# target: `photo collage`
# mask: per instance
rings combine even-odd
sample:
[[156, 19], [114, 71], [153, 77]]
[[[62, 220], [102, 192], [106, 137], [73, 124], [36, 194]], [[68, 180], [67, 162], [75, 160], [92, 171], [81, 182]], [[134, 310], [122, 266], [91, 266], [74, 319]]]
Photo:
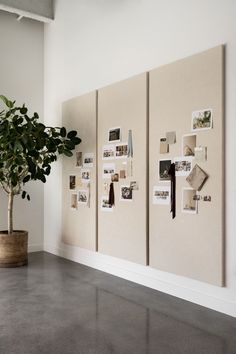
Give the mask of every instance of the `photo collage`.
[[[182, 188], [182, 203], [181, 212], [194, 214], [198, 213], [198, 200], [211, 201], [211, 196], [200, 196], [198, 192], [202, 189], [209, 177], [207, 173], [204, 169], [204, 162], [207, 161], [207, 146], [202, 146], [198, 144], [198, 136], [199, 132], [211, 129], [213, 128], [213, 109], [205, 109], [203, 110], [193, 111], [191, 117], [191, 126], [190, 131], [180, 137], [180, 141], [178, 141], [176, 131], [168, 131], [165, 135], [160, 138], [159, 154], [164, 157], [163, 155], [168, 155], [168, 158], [163, 158], [159, 159], [157, 168], [159, 184], [153, 187], [153, 204], [164, 205], [171, 205], [171, 210], [174, 206], [170, 204], [175, 202], [176, 195], [175, 190], [179, 177], [185, 177], [186, 182], [186, 187]], [[180, 156], [173, 156], [171, 146], [176, 143], [180, 145]], [[174, 175], [170, 173], [172, 164], [173, 165]]]
[[94, 153], [90, 153], [79, 151], [75, 151], [75, 159], [74, 166], [79, 169], [79, 173], [69, 174], [69, 189], [71, 193], [70, 196], [70, 206], [71, 210], [79, 210], [79, 206], [83, 206], [90, 207], [90, 183], [92, 170], [95, 164], [95, 160]]

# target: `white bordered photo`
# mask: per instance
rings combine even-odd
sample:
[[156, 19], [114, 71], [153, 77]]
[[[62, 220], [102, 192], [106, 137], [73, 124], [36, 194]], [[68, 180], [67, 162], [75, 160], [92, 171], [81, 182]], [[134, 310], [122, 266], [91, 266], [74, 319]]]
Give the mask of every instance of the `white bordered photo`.
[[131, 187], [129, 186], [131, 185], [124, 185], [120, 186], [120, 201], [127, 201], [129, 202], [133, 200], [133, 193], [132, 193], [133, 191]]
[[170, 186], [165, 186], [161, 185], [163, 186], [154, 186], [153, 189], [153, 204], [166, 205], [170, 205], [170, 190], [171, 192]]
[[113, 207], [110, 203], [109, 205], [109, 197], [107, 196], [102, 196], [101, 199], [101, 209], [102, 211], [111, 212], [113, 211]]
[[173, 161], [175, 164], [175, 172], [176, 176], [188, 176], [192, 169], [192, 165], [193, 157], [185, 156], [181, 156], [183, 157], [177, 157], [173, 159]]
[[191, 131], [200, 131], [212, 129], [213, 125], [213, 113], [212, 109], [205, 109], [201, 110], [195, 111], [192, 112], [191, 125]]
[[77, 191], [77, 200], [78, 204], [80, 204], [87, 205], [89, 200], [89, 190], [85, 189], [81, 189]]
[[121, 128], [119, 127], [113, 127], [115, 128], [110, 128], [108, 131], [108, 142], [117, 142], [121, 141]]
[[115, 157], [118, 159], [123, 158], [127, 158], [128, 152], [128, 144], [126, 143], [118, 143], [120, 144], [116, 144], [115, 149]]
[[191, 188], [183, 188], [182, 191], [182, 212], [185, 213], [196, 214], [197, 212], [197, 205], [196, 190], [195, 190]]
[[113, 163], [104, 163], [103, 166], [103, 178], [107, 179], [106, 178], [112, 179], [111, 178], [111, 176], [115, 174], [115, 164]]
[[197, 140], [197, 135], [195, 134], [186, 134], [182, 136], [182, 156], [193, 156], [195, 155], [195, 151]]
[[90, 174], [90, 170], [88, 169], [81, 169], [81, 179], [82, 183], [89, 183], [90, 181], [90, 176], [91, 178]]
[[102, 159], [105, 160], [110, 160], [115, 158], [115, 145], [113, 144], [106, 144], [108, 145], [104, 145], [102, 149]]
[[89, 168], [93, 167], [94, 161], [94, 153], [84, 153], [83, 158], [83, 167], [85, 168]]

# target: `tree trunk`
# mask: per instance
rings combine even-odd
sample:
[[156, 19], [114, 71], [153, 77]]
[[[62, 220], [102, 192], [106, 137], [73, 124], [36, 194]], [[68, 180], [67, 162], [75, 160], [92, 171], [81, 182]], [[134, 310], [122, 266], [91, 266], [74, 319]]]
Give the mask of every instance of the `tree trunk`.
[[14, 195], [12, 191], [11, 190], [8, 196], [8, 234], [12, 234], [13, 232], [13, 201]]

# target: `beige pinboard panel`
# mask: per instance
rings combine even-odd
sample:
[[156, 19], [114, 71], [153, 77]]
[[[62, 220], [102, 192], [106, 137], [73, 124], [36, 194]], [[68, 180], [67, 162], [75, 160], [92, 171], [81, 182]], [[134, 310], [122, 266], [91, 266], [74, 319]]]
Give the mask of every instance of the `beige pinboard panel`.
[[[142, 74], [135, 77], [112, 85], [104, 88], [98, 91], [98, 251], [105, 254], [146, 265], [147, 236], [147, 180], [146, 176], [147, 160], [147, 95], [147, 74]], [[128, 167], [124, 164], [128, 159], [102, 160], [102, 146], [108, 144], [108, 133], [109, 129], [114, 127], [121, 127], [121, 142], [127, 142], [128, 138], [128, 130], [132, 129], [133, 145], [133, 176], [114, 182], [115, 204], [113, 212], [101, 211], [101, 197], [108, 194], [104, 192], [104, 182], [110, 183], [110, 179], [103, 179], [102, 167], [104, 163], [114, 163], [117, 172]], [[139, 190], [133, 191], [133, 201], [120, 201], [120, 186], [125, 185], [129, 185], [131, 181], [137, 181], [139, 185]]]
[[[62, 199], [62, 239], [64, 243], [95, 251], [96, 251], [96, 92], [92, 92], [76, 98], [64, 102], [62, 108], [63, 124], [68, 130], [73, 129], [78, 130], [78, 136], [82, 139], [82, 143], [76, 147], [73, 157], [69, 158], [63, 158]], [[94, 153], [93, 167], [87, 168], [90, 172], [90, 188], [85, 184], [81, 184], [79, 180], [81, 175], [81, 168], [76, 166], [76, 151], [84, 153]], [[77, 210], [71, 209], [71, 194], [84, 189], [90, 192], [90, 200], [89, 205], [78, 204]], [[76, 175], [76, 189], [71, 191], [69, 187], [69, 175]]]
[[[224, 285], [224, 199], [223, 195], [224, 175], [224, 104], [224, 46], [219, 46], [207, 51], [165, 66], [161, 67], [150, 72], [150, 200], [150, 266], [162, 270], [220, 286]], [[209, 108], [213, 109], [213, 129], [196, 132], [197, 136], [197, 146], [207, 146], [207, 161], [197, 163], [210, 176], [199, 194], [211, 196], [212, 202], [198, 201], [198, 214], [187, 214], [181, 212], [182, 205], [182, 187], [190, 187], [185, 177], [176, 177], [176, 218], [172, 220], [170, 206], [162, 205], [153, 205], [152, 198], [153, 186], [160, 185], [168, 185], [169, 182], [159, 182], [158, 159], [170, 159], [181, 156], [182, 135], [191, 133], [191, 112]], [[169, 131], [176, 131], [177, 143], [170, 146], [169, 153], [159, 154], [159, 140]]]

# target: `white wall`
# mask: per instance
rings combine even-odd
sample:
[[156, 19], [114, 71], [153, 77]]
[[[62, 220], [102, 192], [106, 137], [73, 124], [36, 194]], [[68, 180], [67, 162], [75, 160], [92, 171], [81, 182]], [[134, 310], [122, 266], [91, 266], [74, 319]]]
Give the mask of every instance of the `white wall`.
[[[1, 43], [0, 66], [0, 94], [5, 94], [8, 98], [16, 100], [19, 105], [25, 102], [32, 113], [36, 110], [42, 118], [43, 112], [43, 58], [44, 48], [43, 44], [44, 38], [43, 24], [30, 20], [24, 19], [20, 22], [16, 20], [17, 16], [0, 11], [0, 33]], [[15, 201], [14, 214], [15, 220], [14, 229], [24, 229], [29, 231], [29, 250], [34, 251], [43, 249], [43, 204], [43, 183], [33, 183], [26, 188], [31, 196], [32, 202], [23, 201], [20, 197], [16, 197]], [[0, 199], [0, 229], [6, 229], [7, 225], [7, 196], [1, 192]]]
[[236, 239], [235, 226], [236, 204], [235, 161], [236, 141], [235, 137], [236, 115], [235, 95], [236, 89], [236, 24], [235, 20], [236, 8], [236, 0], [121, 0], [70, 0], [70, 7], [67, 0], [57, 0], [56, 4], [55, 23], [45, 26], [45, 118], [51, 124], [59, 124], [61, 120], [61, 102], [70, 98], [145, 71], [226, 42], [226, 158], [226, 229], [227, 233], [226, 253], [227, 287], [220, 288], [134, 264], [103, 255], [90, 253], [80, 249], [63, 245], [60, 241], [61, 231], [61, 187], [60, 164], [56, 165], [45, 191], [45, 249], [49, 251], [101, 269], [154, 288], [226, 313], [236, 316]]

